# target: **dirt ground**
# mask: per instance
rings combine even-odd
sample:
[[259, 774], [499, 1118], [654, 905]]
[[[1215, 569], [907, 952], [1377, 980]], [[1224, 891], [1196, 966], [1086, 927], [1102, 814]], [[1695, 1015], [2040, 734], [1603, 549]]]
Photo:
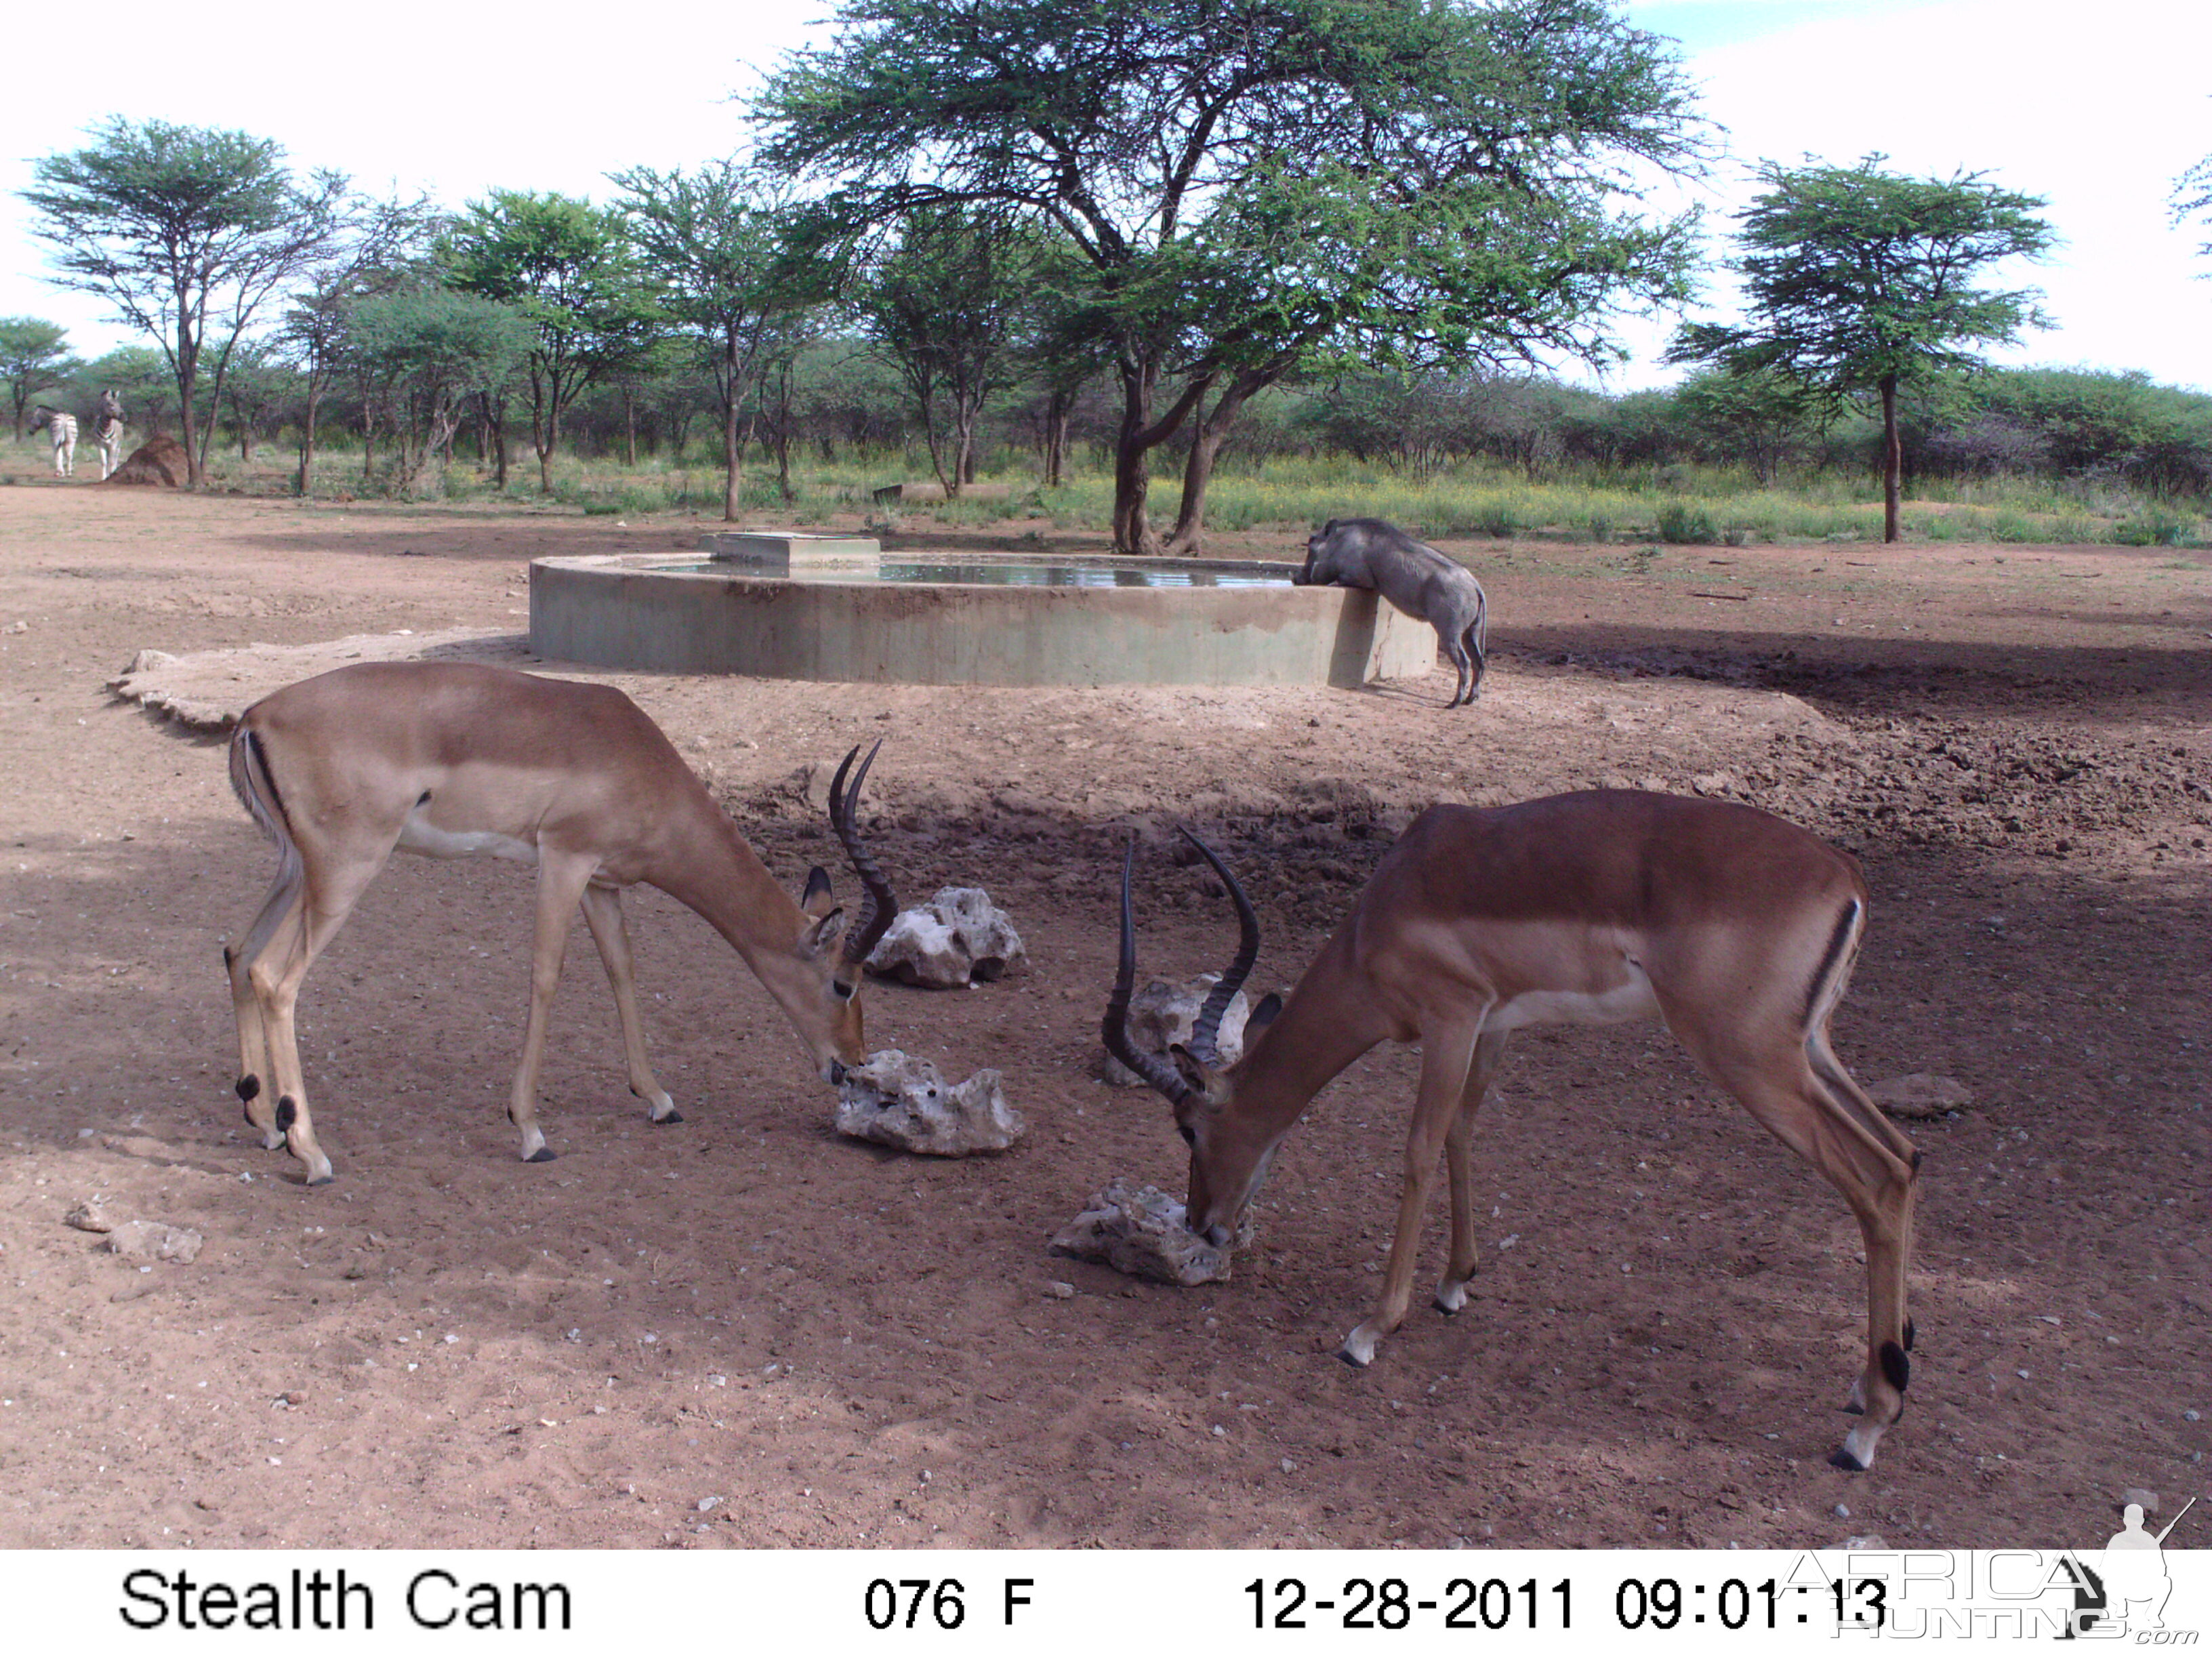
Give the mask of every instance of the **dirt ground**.
[[[605, 983], [588, 948], [572, 949], [544, 1074], [552, 1164], [522, 1165], [501, 1112], [526, 1000], [529, 875], [508, 865], [394, 860], [307, 981], [301, 1048], [336, 1184], [313, 1190], [239, 1120], [231, 1013], [217, 954], [258, 908], [274, 858], [229, 793], [221, 745], [105, 689], [142, 647], [182, 653], [410, 630], [520, 635], [532, 555], [688, 546], [702, 525], [191, 497], [76, 484], [0, 489], [0, 689], [8, 720], [0, 969], [0, 1546], [1830, 1546], [1851, 1534], [1950, 1547], [2101, 1540], [2124, 1487], [2152, 1488], [2166, 1516], [2204, 1486], [2212, 1373], [2205, 1002], [2212, 981], [2212, 561], [2154, 548], [1463, 545], [1491, 592], [1495, 658], [1482, 702], [1448, 712], [1449, 673], [1369, 690], [890, 689], [614, 675], [694, 758], [782, 881], [836, 859], [819, 806], [823, 769], [860, 738], [885, 738], [867, 818], [883, 865], [908, 902], [951, 882], [988, 886], [1029, 942], [1028, 972], [966, 994], [870, 988], [870, 1041], [930, 1054], [951, 1077], [995, 1066], [1030, 1132], [1005, 1157], [927, 1162], [842, 1140], [786, 1024], [731, 952], [689, 911], [641, 889], [630, 907], [653, 1060], [686, 1121], [656, 1128], [627, 1095]], [[1936, 1072], [1966, 1084], [1970, 1106], [1909, 1127], [1923, 1149], [1911, 1407], [1868, 1474], [1830, 1469], [1864, 1319], [1858, 1234], [1838, 1196], [1701, 1079], [1658, 1027], [1524, 1036], [1478, 1134], [1486, 1263], [1462, 1316], [1417, 1310], [1364, 1373], [1331, 1358], [1378, 1287], [1417, 1059], [1383, 1048], [1328, 1089], [1283, 1148], [1231, 1283], [1174, 1291], [1047, 1255], [1046, 1240], [1115, 1175], [1181, 1190], [1184, 1160], [1164, 1102], [1091, 1076], [1114, 946], [1111, 896], [1120, 839], [1139, 829], [1141, 970], [1182, 977], [1226, 961], [1234, 919], [1171, 849], [1174, 823], [1199, 824], [1248, 876], [1267, 931], [1254, 991], [1291, 982], [1411, 812], [1435, 799], [1494, 802], [1604, 783], [1736, 797], [1794, 817], [1863, 857], [1876, 908], [1837, 1046], [1862, 1081]], [[136, 1263], [63, 1219], [95, 1194], [112, 1214], [199, 1231], [195, 1262]], [[997, 538], [915, 530], [894, 546], [1093, 541], [1016, 523]], [[311, 659], [234, 659], [240, 702]], [[1289, 531], [1220, 538], [1231, 553], [1291, 556]], [[1423, 1273], [1442, 1259], [1439, 1200]]]

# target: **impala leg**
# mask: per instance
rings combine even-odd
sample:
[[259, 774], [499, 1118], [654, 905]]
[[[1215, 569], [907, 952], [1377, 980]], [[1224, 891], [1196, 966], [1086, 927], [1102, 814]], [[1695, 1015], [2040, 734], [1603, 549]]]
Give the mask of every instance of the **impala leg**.
[[1480, 1019], [1474, 1025], [1449, 1034], [1423, 1031], [1423, 1068], [1405, 1156], [1404, 1182], [1395, 1233], [1386, 1268], [1382, 1295], [1371, 1317], [1349, 1333], [1338, 1353], [1347, 1364], [1363, 1367], [1371, 1362], [1381, 1340], [1401, 1325], [1409, 1307], [1422, 1218], [1443, 1147], [1468, 1084]]
[[[231, 992], [240, 1057], [235, 1088], [247, 1122], [263, 1133], [264, 1148], [273, 1151], [283, 1144], [284, 1135], [274, 1126], [276, 1092], [273, 1087], [267, 1031], [251, 970], [283, 931], [296, 930], [303, 906], [303, 873], [295, 860], [287, 860], [244, 941], [235, 948], [225, 947], [222, 954]], [[294, 947], [289, 941], [278, 953], [282, 961]]]
[[1452, 1226], [1449, 1260], [1433, 1300], [1437, 1310], [1454, 1315], [1465, 1305], [1468, 1283], [1479, 1262], [1471, 1173], [1472, 1130], [1480, 1106], [1504, 1057], [1510, 1032], [1486, 1031], [1477, 1044], [1465, 1090], [1446, 1138], [1445, 1160], [1450, 1195]]
[[[1825, 1026], [1813, 1032], [1806, 1045], [1807, 1059], [1832, 1097], [1848, 1110], [1855, 1120], [1875, 1127], [1888, 1150], [1917, 1172], [1921, 1155], [1910, 1139], [1871, 1100], [1832, 1053]], [[1904, 1247], [1897, 1269], [1900, 1303], [1904, 1310], [1902, 1346], [1908, 1352], [1914, 1347], [1915, 1329], [1910, 1310], [1909, 1288], [1912, 1235], [1911, 1222], [1911, 1194], [1908, 1191]], [[1850, 1409], [1863, 1410], [1866, 1403], [1855, 1385]]]
[[658, 1124], [683, 1121], [670, 1097], [659, 1085], [647, 1063], [636, 1000], [633, 956], [618, 889], [586, 884], [581, 902], [584, 916], [609, 978], [619, 1017], [631, 1093], [647, 1103], [650, 1119]]
[[526, 1162], [542, 1163], [554, 1159], [537, 1121], [538, 1085], [550, 1006], [557, 988], [572, 920], [583, 901], [596, 859], [557, 854], [540, 847], [530, 1003], [522, 1050], [512, 1089], [507, 1116], [520, 1132], [520, 1157]]
[[323, 884], [309, 868], [301, 876], [302, 903], [279, 920], [265, 948], [253, 955], [246, 969], [259, 1011], [276, 1097], [271, 1121], [295, 1156], [306, 1165], [308, 1185], [325, 1184], [333, 1178], [332, 1165], [314, 1135], [296, 1040], [295, 1013], [298, 993], [313, 963], [341, 927], [358, 898], [382, 864], [381, 859], [349, 865], [343, 874]]
[[[1809, 1042], [1784, 1045], [1760, 1055], [1720, 1050], [1677, 1030], [1699, 1065], [1778, 1138], [1818, 1169], [1843, 1195], [1860, 1224], [1866, 1255], [1869, 1313], [1865, 1364], [1850, 1398], [1863, 1415], [1830, 1461], [1841, 1468], [1869, 1468], [1881, 1434], [1901, 1417], [1909, 1374], [1905, 1273], [1910, 1254], [1917, 1154], [1834, 1062], [1832, 1055], [1816, 1070]], [[1820, 1073], [1830, 1066], [1849, 1087], [1840, 1089]]]

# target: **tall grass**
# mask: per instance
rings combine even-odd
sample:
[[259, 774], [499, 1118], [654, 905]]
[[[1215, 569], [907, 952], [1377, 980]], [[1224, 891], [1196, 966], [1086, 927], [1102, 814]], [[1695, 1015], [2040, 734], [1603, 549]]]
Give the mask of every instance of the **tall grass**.
[[[1745, 469], [1684, 465], [1562, 468], [1538, 479], [1497, 462], [1472, 461], [1419, 478], [1342, 456], [1291, 456], [1224, 464], [1209, 487], [1206, 525], [1216, 531], [1279, 531], [1298, 538], [1330, 517], [1380, 516], [1429, 538], [1536, 538], [1607, 544], [1879, 540], [1882, 519], [1875, 482], [1858, 474], [1808, 473], [1764, 486]], [[1112, 480], [1103, 465], [1073, 472], [1060, 487], [1044, 489], [1024, 458], [1011, 457], [981, 481], [1004, 488], [997, 498], [877, 507], [874, 488], [927, 473], [896, 451], [794, 461], [789, 499], [757, 453], [745, 470], [744, 511], [782, 520], [824, 520], [840, 515], [975, 529], [1043, 518], [1060, 529], [1103, 534], [1111, 526]], [[2207, 504], [2100, 490], [2092, 500], [2044, 479], [1926, 480], [1902, 515], [1906, 538], [1921, 541], [2099, 543], [2194, 548], [2207, 542]], [[723, 502], [720, 459], [701, 444], [682, 458], [641, 458], [636, 465], [571, 454], [556, 457], [550, 496], [540, 490], [536, 461], [525, 445], [514, 458], [504, 491], [471, 460], [446, 467], [435, 492], [444, 501], [636, 517], [668, 513], [719, 518]], [[233, 455], [210, 457], [210, 479], [218, 488], [288, 494], [295, 462], [291, 452], [270, 445], [247, 467]], [[331, 447], [319, 453], [314, 493], [322, 499], [374, 497], [388, 487], [381, 477], [363, 480], [360, 453]], [[0, 445], [0, 478], [28, 480], [51, 470], [44, 445]], [[1153, 477], [1149, 503], [1156, 523], [1170, 521], [1181, 493], [1177, 476]]]

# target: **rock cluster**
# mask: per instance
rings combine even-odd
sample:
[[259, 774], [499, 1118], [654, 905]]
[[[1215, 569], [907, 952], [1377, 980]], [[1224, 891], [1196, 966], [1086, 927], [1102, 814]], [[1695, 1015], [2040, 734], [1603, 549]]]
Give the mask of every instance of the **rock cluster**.
[[987, 1067], [957, 1085], [946, 1085], [933, 1063], [893, 1048], [872, 1054], [865, 1065], [847, 1071], [839, 1086], [835, 1126], [840, 1133], [929, 1156], [956, 1157], [1008, 1149], [1024, 1132], [1024, 1120], [1004, 1101], [999, 1072]]
[[[1200, 1007], [1220, 975], [1206, 972], [1181, 986], [1160, 980], [1152, 981], [1132, 997], [1127, 1026], [1131, 1041], [1139, 1050], [1164, 1056], [1172, 1044], [1188, 1042]], [[1225, 1066], [1240, 1058], [1249, 1005], [1242, 989], [1231, 999], [1220, 1021], [1216, 1041], [1217, 1065]], [[1110, 1085], [1123, 1088], [1144, 1086], [1144, 1080], [1102, 1048], [1097, 1074]]]
[[1019, 936], [1004, 913], [994, 906], [986, 890], [949, 886], [939, 890], [926, 905], [900, 913], [870, 956], [866, 966], [879, 975], [930, 988], [958, 988], [996, 980], [1025, 963], [1027, 954]]
[[1118, 1177], [1090, 1200], [1084, 1210], [1049, 1243], [1054, 1254], [1103, 1263], [1126, 1275], [1186, 1286], [1229, 1279], [1232, 1252], [1250, 1243], [1254, 1228], [1249, 1210], [1229, 1245], [1216, 1247], [1188, 1230], [1184, 1206], [1150, 1184], [1137, 1188]]

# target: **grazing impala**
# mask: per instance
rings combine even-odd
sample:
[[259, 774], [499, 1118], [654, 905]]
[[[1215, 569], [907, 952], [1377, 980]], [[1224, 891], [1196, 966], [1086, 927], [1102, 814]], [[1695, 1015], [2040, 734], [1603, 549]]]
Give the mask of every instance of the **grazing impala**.
[[313, 1136], [294, 1032], [295, 1005], [305, 974], [396, 848], [444, 858], [490, 854], [537, 866], [537, 908], [529, 1015], [507, 1109], [526, 1162], [552, 1158], [537, 1121], [537, 1087], [548, 1016], [573, 919], [580, 906], [614, 989], [631, 1085], [657, 1123], [681, 1121], [646, 1062], [620, 889], [644, 880], [690, 907], [730, 942], [788, 1016], [819, 1073], [832, 1083], [866, 1057], [858, 990], [863, 962], [896, 912], [896, 900], [859, 836], [854, 809], [874, 751], [852, 773], [857, 746], [839, 769], [830, 791], [830, 818], [866, 890], [861, 913], [840, 939], [826, 872], [816, 867], [799, 903], [784, 893], [660, 730], [620, 690], [470, 664], [392, 663], [350, 665], [287, 687], [247, 708], [229, 744], [230, 777], [242, 803], [279, 848], [277, 878], [241, 946], [225, 950], [242, 1056], [237, 1092], [269, 1149], [288, 1142], [314, 1185], [331, 1179], [331, 1165]]
[[1168, 1097], [1191, 1155], [1187, 1216], [1191, 1229], [1224, 1243], [1262, 1182], [1274, 1150], [1318, 1091], [1354, 1060], [1382, 1040], [1420, 1043], [1423, 1065], [1405, 1158], [1403, 1193], [1380, 1304], [1346, 1338], [1340, 1357], [1364, 1367], [1407, 1312], [1421, 1221], [1441, 1152], [1449, 1170], [1452, 1238], [1436, 1306], [1457, 1312], [1477, 1261], [1469, 1160], [1474, 1118], [1516, 1028], [1544, 1023], [1604, 1024], [1660, 1016], [1705, 1073], [1843, 1192], [1864, 1236], [1869, 1307], [1866, 1359], [1847, 1407], [1862, 1416], [1831, 1462], [1848, 1469], [1869, 1468], [1881, 1434], [1901, 1415], [1912, 1338], [1905, 1292], [1917, 1153], [1854, 1082], [1832, 1052], [1826, 1029], [1860, 944], [1869, 893], [1855, 862], [1801, 829], [1748, 806], [1638, 792], [1597, 790], [1492, 809], [1438, 805], [1420, 815], [1390, 853], [1286, 1001], [1266, 998], [1249, 1018], [1242, 1059], [1223, 1068], [1212, 1051], [1218, 1019], [1257, 957], [1258, 921], [1237, 879], [1209, 848], [1190, 837], [1226, 884], [1241, 920], [1241, 950], [1206, 1002], [1190, 1041], [1165, 1059], [1136, 1049], [1125, 1027], [1135, 961], [1128, 860], [1124, 863], [1120, 972], [1103, 1022], [1108, 1048]]

